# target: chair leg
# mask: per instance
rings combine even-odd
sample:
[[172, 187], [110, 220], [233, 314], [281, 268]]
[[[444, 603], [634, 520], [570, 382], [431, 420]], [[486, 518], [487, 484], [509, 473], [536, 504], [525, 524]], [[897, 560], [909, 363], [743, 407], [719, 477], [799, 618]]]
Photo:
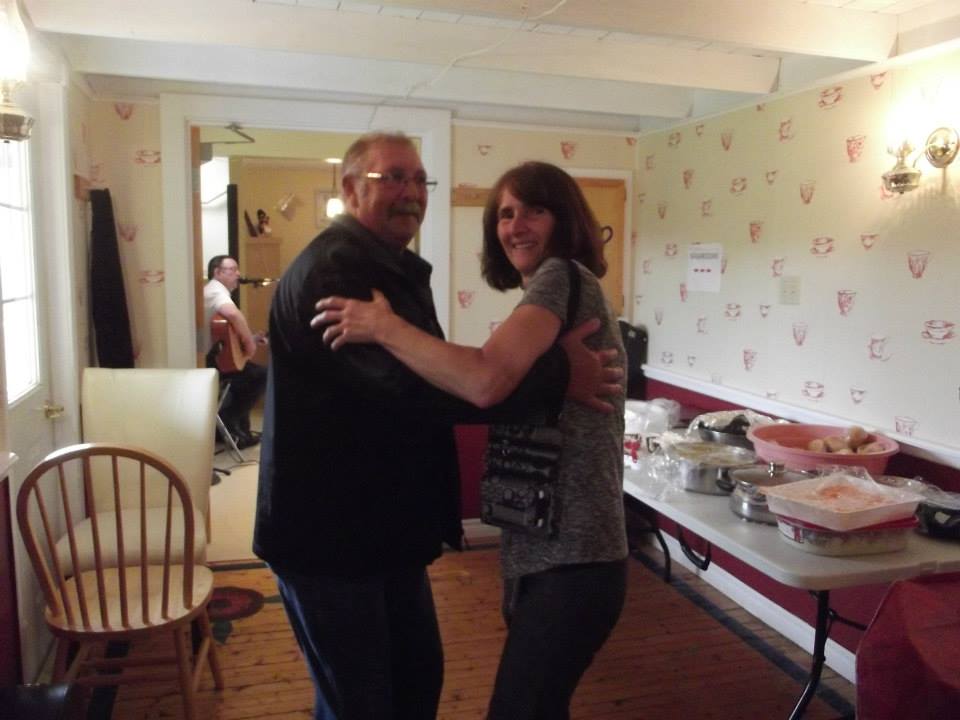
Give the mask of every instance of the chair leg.
[[207, 657], [213, 677], [216, 690], [222, 690], [224, 686], [223, 676], [215, 640], [212, 634], [212, 627], [206, 610], [198, 616], [198, 620], [201, 630], [202, 637], [208, 644], [207, 653]]
[[222, 440], [226, 443], [231, 454], [237, 462], [246, 462], [245, 458], [237, 445], [235, 440], [218, 414], [216, 418], [218, 432]]
[[59, 683], [63, 681], [67, 672], [67, 663], [71, 642], [65, 638], [58, 638], [56, 641], [56, 650], [52, 674], [52, 682]]
[[194, 696], [192, 664], [192, 654], [188, 646], [186, 631], [189, 626], [179, 626], [173, 632], [173, 638], [178, 668], [179, 681], [183, 703], [185, 720], [195, 720]]

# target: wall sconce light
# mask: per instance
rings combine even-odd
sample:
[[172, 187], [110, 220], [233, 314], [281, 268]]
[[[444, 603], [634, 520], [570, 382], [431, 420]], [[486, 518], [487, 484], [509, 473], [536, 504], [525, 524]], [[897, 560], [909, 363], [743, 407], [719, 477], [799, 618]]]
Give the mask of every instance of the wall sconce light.
[[882, 174], [884, 186], [888, 192], [902, 193], [916, 189], [919, 185], [921, 172], [916, 165], [921, 153], [933, 167], [943, 169], [952, 163], [958, 152], [958, 131], [952, 128], [940, 127], [933, 131], [928, 137], [922, 152], [918, 153], [912, 164], [908, 165], [906, 161], [915, 148], [905, 139], [896, 150], [891, 152], [898, 160], [892, 169]]
[[326, 203], [325, 211], [327, 218], [332, 218], [340, 214], [344, 211], [344, 206], [337, 185], [337, 166], [342, 163], [342, 160], [337, 158], [328, 158], [324, 161], [333, 165], [333, 169], [331, 195]]
[[28, 36], [18, 10], [17, 0], [0, 0], [0, 138], [5, 142], [26, 140], [30, 135], [34, 119], [12, 102], [12, 94], [15, 88], [26, 81], [26, 70], [30, 55]]

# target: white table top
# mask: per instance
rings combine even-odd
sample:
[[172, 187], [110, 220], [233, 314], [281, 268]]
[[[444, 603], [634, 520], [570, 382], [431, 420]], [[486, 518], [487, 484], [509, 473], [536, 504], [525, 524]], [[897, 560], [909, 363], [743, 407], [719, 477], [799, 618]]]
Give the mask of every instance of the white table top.
[[624, 474], [624, 491], [717, 547], [774, 579], [789, 586], [810, 590], [825, 590], [905, 579], [919, 575], [960, 571], [960, 542], [932, 539], [915, 532], [911, 532], [905, 550], [869, 555], [830, 557], [809, 553], [791, 546], [782, 538], [777, 527], [747, 521], [734, 514], [729, 506], [729, 497], [681, 491], [666, 501], [652, 499], [643, 494], [633, 478], [637, 472], [627, 467]]

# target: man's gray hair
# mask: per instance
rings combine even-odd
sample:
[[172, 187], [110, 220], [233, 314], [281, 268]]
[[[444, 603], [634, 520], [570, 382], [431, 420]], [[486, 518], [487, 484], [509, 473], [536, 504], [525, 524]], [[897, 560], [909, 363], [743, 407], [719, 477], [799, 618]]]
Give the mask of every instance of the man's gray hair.
[[369, 151], [373, 146], [381, 144], [393, 144], [406, 146], [418, 153], [418, 148], [410, 137], [401, 132], [374, 132], [363, 135], [353, 142], [344, 155], [343, 159], [341, 176], [359, 176], [366, 168]]

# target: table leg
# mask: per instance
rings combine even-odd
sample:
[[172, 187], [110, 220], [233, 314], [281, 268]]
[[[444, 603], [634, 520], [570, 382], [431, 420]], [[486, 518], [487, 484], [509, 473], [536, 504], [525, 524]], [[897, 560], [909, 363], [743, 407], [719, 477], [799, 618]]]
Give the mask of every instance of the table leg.
[[654, 535], [662, 551], [664, 559], [663, 578], [668, 584], [671, 580], [671, 561], [670, 552], [659, 526], [659, 514], [647, 505], [629, 495], [625, 495], [625, 501], [627, 508], [634, 511], [643, 521], [646, 526], [642, 528], [642, 532], [649, 532]]
[[664, 566], [663, 575], [665, 583], [670, 583], [671, 579], [671, 559], [669, 550], [658, 524], [654, 524], [653, 531], [655, 536], [662, 550], [664, 558]]
[[816, 691], [821, 675], [825, 659], [825, 647], [830, 625], [829, 590], [822, 590], [813, 593], [817, 600], [817, 609], [814, 644], [811, 668], [806, 685], [793, 711], [788, 720], [797, 720], [801, 717]]

